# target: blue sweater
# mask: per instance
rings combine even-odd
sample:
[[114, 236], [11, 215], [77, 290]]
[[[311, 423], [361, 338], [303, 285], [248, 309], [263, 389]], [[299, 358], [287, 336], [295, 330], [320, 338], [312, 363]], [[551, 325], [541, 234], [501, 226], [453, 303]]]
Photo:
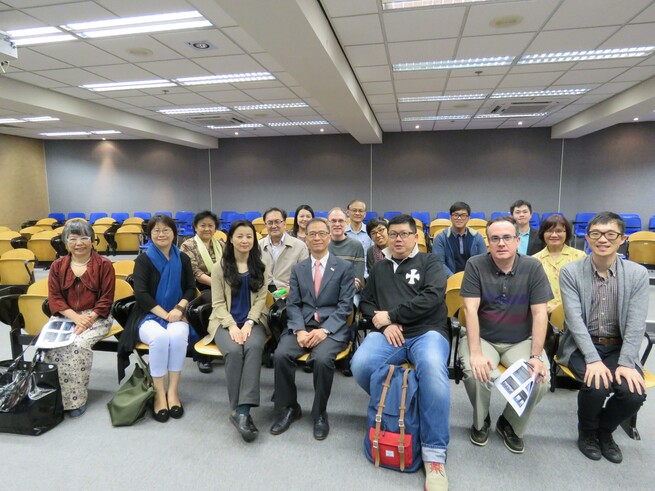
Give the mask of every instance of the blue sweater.
[[[453, 241], [449, 240], [452, 234], [452, 227], [448, 227], [441, 232], [435, 239], [433, 247], [433, 253], [437, 256], [444, 266], [447, 277], [449, 277], [456, 273], [456, 263], [455, 258], [458, 253], [454, 248]], [[483, 236], [473, 229], [467, 227], [467, 233], [471, 235], [472, 243], [470, 251], [470, 257], [487, 253], [487, 247]]]

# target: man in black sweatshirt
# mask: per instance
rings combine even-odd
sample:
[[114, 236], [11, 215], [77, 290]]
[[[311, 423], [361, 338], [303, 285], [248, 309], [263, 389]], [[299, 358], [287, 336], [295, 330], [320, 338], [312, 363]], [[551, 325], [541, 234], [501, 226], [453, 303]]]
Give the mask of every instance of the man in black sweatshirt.
[[415, 366], [419, 382], [419, 407], [422, 454], [426, 472], [425, 490], [447, 489], [448, 485], [445, 469], [446, 454], [450, 435], [449, 423], [450, 395], [447, 362], [450, 349], [447, 326], [447, 310], [445, 304], [446, 275], [441, 263], [435, 255], [418, 252], [418, 236], [414, 219], [407, 215], [398, 215], [389, 222], [388, 233], [388, 247], [383, 251], [385, 258], [374, 265], [362, 294], [360, 308], [364, 316], [370, 318], [374, 328], [356, 352], [351, 363], [354, 378], [363, 389], [370, 393], [370, 375], [381, 366], [409, 362]]

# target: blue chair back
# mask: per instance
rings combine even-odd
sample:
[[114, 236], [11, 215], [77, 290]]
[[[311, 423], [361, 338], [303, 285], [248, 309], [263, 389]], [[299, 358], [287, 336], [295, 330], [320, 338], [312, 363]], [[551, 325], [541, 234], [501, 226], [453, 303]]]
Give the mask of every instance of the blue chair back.
[[394, 217], [402, 214], [402, 212], [400, 211], [386, 211], [383, 216], [386, 220], [390, 220]]
[[642, 224], [640, 216], [637, 214], [618, 214], [623, 218], [625, 222], [626, 228], [626, 235], [630, 235], [634, 233], [642, 230]]
[[245, 216], [248, 221], [253, 222], [253, 220], [262, 216], [261, 212], [257, 211], [248, 211], [244, 213]]
[[48, 218], [53, 218], [59, 222], [63, 223], [66, 221], [66, 217], [64, 213], [54, 212], [56, 213], [50, 213], [48, 214]]
[[422, 222], [424, 226], [429, 226], [430, 222], [431, 222], [430, 213], [428, 212], [411, 212], [411, 216], [421, 221]]
[[509, 216], [512, 214], [508, 211], [496, 211], [491, 213], [491, 220], [493, 220], [502, 216]]
[[471, 211], [470, 218], [474, 218], [479, 219], [486, 220], [486, 216], [484, 212], [472, 212]]
[[122, 224], [128, 217], [129, 219], [129, 213], [125, 212], [115, 212], [111, 214], [111, 218], [112, 218], [116, 221]]
[[543, 213], [541, 219], [542, 222], [546, 220], [548, 218], [553, 215], [559, 215], [564, 216], [564, 214], [560, 212], [545, 212], [547, 213]]
[[173, 213], [169, 211], [156, 211], [155, 214], [158, 215], [165, 215], [170, 217], [173, 218]]
[[655, 231], [655, 215], [653, 215], [649, 220], [649, 230], [651, 231]]
[[315, 217], [318, 217], [327, 219], [328, 217], [328, 211], [315, 211]]
[[91, 212], [89, 216], [89, 222], [93, 225], [97, 219], [108, 217], [108, 214], [104, 212]]
[[450, 220], [450, 212], [437, 212], [437, 219], [443, 219]]
[[366, 223], [370, 220], [379, 216], [377, 212], [373, 211], [367, 211], [364, 219], [364, 223]]
[[149, 221], [151, 217], [152, 216], [150, 212], [138, 211], [140, 212], [134, 212], [133, 216], [138, 218], [142, 218], [144, 221], [145, 222]]
[[82, 212], [69, 212], [68, 215], [67, 219], [79, 218], [86, 219], [86, 214]]
[[575, 237], [580, 238], [585, 236], [588, 223], [597, 213], [577, 213], [575, 219], [573, 223]]
[[193, 221], [194, 216], [195, 216], [194, 212], [188, 211], [178, 211], [175, 215], [175, 221], [178, 222], [184, 222], [182, 223], [187, 224], [191, 225]]
[[530, 222], [530, 226], [533, 228], [538, 229], [540, 225], [540, 216], [538, 212], [533, 212]]

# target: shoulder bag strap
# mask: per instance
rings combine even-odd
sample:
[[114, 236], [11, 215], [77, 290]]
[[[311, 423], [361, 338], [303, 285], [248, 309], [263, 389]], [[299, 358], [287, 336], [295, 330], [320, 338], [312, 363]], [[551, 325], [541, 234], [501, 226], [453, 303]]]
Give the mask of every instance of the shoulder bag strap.
[[401, 400], [399, 411], [399, 436], [398, 449], [400, 461], [400, 470], [404, 472], [406, 459], [405, 454], [405, 426], [404, 421], [406, 406], [406, 399], [408, 387], [408, 375], [411, 369], [407, 368], [404, 372], [403, 377], [403, 382]]
[[136, 349], [133, 351], [137, 359], [137, 363], [140, 364], [141, 368], [143, 369], [146, 380], [150, 386], [154, 386], [154, 385], [149, 369], [149, 365], [145, 363], [145, 362], [141, 356]]
[[389, 369], [383, 388], [378, 406], [378, 410], [375, 419], [375, 431], [373, 439], [373, 450], [375, 461], [375, 466], [378, 467], [380, 462], [379, 439], [380, 437], [382, 414], [386, 397], [394, 371], [395, 366], [390, 364]]

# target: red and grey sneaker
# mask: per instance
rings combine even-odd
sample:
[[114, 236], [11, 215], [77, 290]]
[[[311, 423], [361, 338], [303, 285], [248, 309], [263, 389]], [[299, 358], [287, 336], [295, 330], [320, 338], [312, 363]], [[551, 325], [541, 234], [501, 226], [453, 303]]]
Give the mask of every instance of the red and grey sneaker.
[[448, 480], [445, 469], [445, 464], [434, 462], [424, 462], [426, 475], [425, 486], [425, 491], [448, 491]]

